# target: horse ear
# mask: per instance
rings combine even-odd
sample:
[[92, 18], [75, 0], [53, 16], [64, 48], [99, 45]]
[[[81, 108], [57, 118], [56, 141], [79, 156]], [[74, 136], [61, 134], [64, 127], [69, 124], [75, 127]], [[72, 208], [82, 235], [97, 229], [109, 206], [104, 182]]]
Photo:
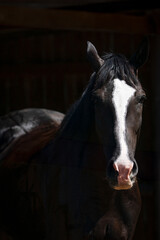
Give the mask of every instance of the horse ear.
[[143, 64], [145, 64], [148, 58], [149, 52], [149, 42], [148, 38], [144, 38], [144, 39], [141, 43], [134, 55], [130, 58], [130, 62], [131, 66], [132, 64], [135, 69], [136, 72]]
[[104, 61], [104, 60], [99, 57], [101, 56], [99, 56], [97, 51], [95, 47], [92, 43], [88, 41], [87, 44], [87, 56], [89, 60], [89, 63], [90, 61], [92, 67], [95, 72], [97, 72], [100, 68], [102, 65]]

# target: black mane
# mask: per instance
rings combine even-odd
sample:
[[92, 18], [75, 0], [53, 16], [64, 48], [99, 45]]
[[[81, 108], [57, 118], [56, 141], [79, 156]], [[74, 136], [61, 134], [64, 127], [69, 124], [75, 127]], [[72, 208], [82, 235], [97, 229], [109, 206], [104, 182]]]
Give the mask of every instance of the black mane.
[[85, 141], [88, 140], [89, 133], [89, 129], [91, 129], [91, 120], [94, 119], [93, 113], [94, 114], [93, 96], [92, 94], [95, 83], [96, 78], [96, 74], [94, 72], [91, 76], [89, 83], [82, 95], [80, 99], [74, 104], [66, 115], [61, 125], [60, 129], [58, 133], [58, 137], [62, 137], [68, 139], [72, 139], [81, 141]]
[[97, 73], [93, 73], [91, 77], [88, 85], [81, 97], [71, 108], [62, 122], [61, 127], [58, 133], [58, 136], [63, 136], [63, 138], [85, 141], [88, 140], [89, 133], [93, 124], [94, 115], [94, 103], [93, 98], [94, 94], [93, 93], [96, 89], [100, 88], [106, 84], [106, 82], [111, 81], [116, 78], [126, 81], [129, 85], [134, 86], [138, 84], [138, 81], [134, 72], [125, 56], [118, 54], [110, 53], [103, 56], [104, 63], [100, 69]]

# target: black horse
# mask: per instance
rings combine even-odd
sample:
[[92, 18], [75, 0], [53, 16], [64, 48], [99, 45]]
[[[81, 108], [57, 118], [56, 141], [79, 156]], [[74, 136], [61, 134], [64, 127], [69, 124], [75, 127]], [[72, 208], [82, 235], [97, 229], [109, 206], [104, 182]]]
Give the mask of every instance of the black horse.
[[138, 171], [138, 166], [134, 157], [137, 138], [141, 126], [143, 102], [145, 99], [145, 94], [138, 79], [137, 73], [138, 69], [146, 60], [148, 53], [148, 45], [144, 41], [135, 54], [128, 61], [124, 56], [111, 53], [100, 58], [94, 46], [88, 41], [87, 55], [95, 72], [93, 73], [86, 89], [79, 100], [71, 109], [64, 119], [58, 132], [55, 138], [39, 151], [31, 156], [29, 160], [16, 163], [16, 164], [6, 164], [4, 158], [0, 169], [0, 189], [1, 193], [0, 204], [0, 226], [4, 239], [23, 240], [33, 239], [60, 240], [132, 240], [141, 206], [141, 200], [138, 185], [136, 178]]

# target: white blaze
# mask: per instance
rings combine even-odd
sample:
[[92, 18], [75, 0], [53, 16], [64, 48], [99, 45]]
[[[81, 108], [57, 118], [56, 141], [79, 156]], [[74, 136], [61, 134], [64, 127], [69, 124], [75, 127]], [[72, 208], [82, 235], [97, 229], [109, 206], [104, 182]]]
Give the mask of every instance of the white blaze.
[[115, 162], [123, 165], [129, 163], [128, 147], [126, 141], [126, 118], [127, 110], [129, 103], [131, 99], [134, 95], [135, 91], [135, 89], [127, 84], [126, 83], [124, 80], [114, 79], [114, 87], [112, 95], [112, 98], [113, 104], [115, 108], [116, 117], [116, 121], [115, 132], [117, 140], [119, 143], [120, 148], [120, 152], [118, 157]]

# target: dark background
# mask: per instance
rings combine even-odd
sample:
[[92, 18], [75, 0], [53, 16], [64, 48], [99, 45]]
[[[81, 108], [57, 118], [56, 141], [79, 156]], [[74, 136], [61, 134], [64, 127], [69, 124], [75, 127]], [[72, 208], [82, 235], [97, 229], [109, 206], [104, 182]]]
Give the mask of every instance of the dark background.
[[160, 170], [159, 158], [160, 142], [160, 108], [159, 110], [160, 98], [160, 13], [159, 2], [150, 1], [144, 2], [128, 0], [83, 0], [79, 1], [73, 0], [37, 0], [33, 1], [25, 0], [12, 0], [8, 1], [0, 1], [0, 115], [3, 115], [11, 111], [31, 107], [52, 109], [66, 113], [69, 108], [82, 93], [90, 77], [92, 70], [87, 61], [86, 52], [87, 40], [91, 41], [96, 47], [100, 55], [106, 52], [111, 51], [124, 54], [128, 57], [135, 51], [144, 36], [148, 36], [150, 43], [150, 53], [148, 62], [139, 71], [139, 77], [148, 97], [144, 108], [143, 127], [142, 125], [141, 135], [137, 150], [137, 159], [139, 167], [139, 180], [143, 204], [141, 214], [135, 235], [135, 240], [156, 240], [160, 238], [159, 232], [160, 218], [159, 210], [160, 192], [159, 174]]

